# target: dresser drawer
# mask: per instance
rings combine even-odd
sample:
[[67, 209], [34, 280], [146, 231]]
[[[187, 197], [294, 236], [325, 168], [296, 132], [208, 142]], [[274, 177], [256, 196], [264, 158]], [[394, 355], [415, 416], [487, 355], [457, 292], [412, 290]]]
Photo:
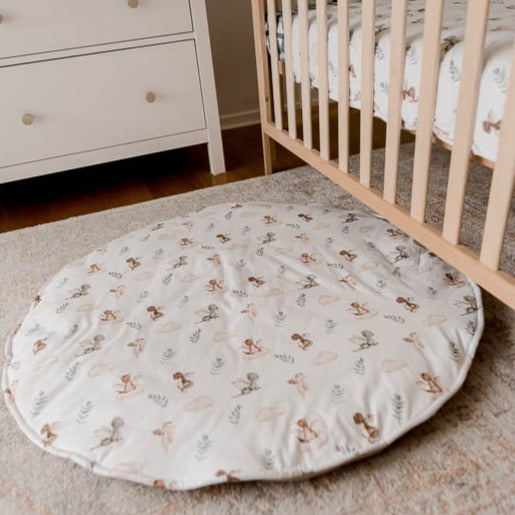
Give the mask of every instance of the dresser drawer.
[[187, 32], [192, 31], [192, 25], [189, 0], [90, 0], [86, 1], [68, 0], [24, 0], [12, 1], [0, 0], [0, 58], [63, 49]]
[[205, 128], [205, 122], [201, 91], [197, 66], [195, 46], [193, 41], [178, 42], [22, 65], [0, 68], [0, 167], [160, 137]]

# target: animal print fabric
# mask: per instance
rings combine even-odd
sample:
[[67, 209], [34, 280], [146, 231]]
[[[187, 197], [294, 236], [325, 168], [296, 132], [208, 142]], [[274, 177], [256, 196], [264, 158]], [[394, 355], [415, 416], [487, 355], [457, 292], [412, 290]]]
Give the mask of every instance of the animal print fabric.
[[[515, 0], [491, 0], [485, 48], [485, 60], [481, 80], [472, 150], [477, 155], [495, 162], [511, 66], [511, 60], [515, 27]], [[445, 2], [441, 39], [441, 58], [434, 126], [435, 135], [446, 143], [453, 144], [457, 105], [462, 67], [466, 9], [469, 2], [465, 0], [449, 0]], [[403, 125], [406, 129], [415, 130], [417, 126], [422, 59], [425, 0], [410, 0], [408, 4], [405, 73], [401, 114]], [[392, 0], [377, 0], [375, 29], [376, 33], [374, 89], [374, 115], [386, 121], [388, 108], [391, 10]], [[351, 107], [361, 109], [361, 1], [350, 4], [350, 81], [349, 96]], [[328, 5], [328, 49], [330, 98], [338, 100], [338, 38], [337, 9], [336, 5]], [[318, 54], [316, 14], [313, 6], [309, 13], [310, 78], [313, 87], [318, 87]], [[297, 15], [294, 14], [292, 31], [293, 67], [296, 80], [300, 83], [301, 71], [299, 26]], [[282, 15], [278, 15], [278, 38], [280, 57], [284, 61], [284, 43]]]
[[293, 478], [318, 473], [381, 450], [412, 427], [429, 418], [462, 385], [484, 326], [479, 288], [386, 221], [372, 215], [316, 205], [222, 204], [133, 232], [64, 267], [35, 297], [30, 309], [9, 339], [2, 385], [8, 406], [27, 437], [47, 451], [73, 460], [97, 473], [172, 489], [186, 489], [226, 481]]

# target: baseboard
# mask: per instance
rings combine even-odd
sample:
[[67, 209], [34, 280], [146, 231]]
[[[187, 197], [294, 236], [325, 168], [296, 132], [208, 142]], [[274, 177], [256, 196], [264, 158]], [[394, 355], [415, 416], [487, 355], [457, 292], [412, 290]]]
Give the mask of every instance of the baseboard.
[[232, 113], [221, 115], [221, 126], [222, 130], [231, 129], [260, 123], [260, 113], [258, 108], [249, 110]]

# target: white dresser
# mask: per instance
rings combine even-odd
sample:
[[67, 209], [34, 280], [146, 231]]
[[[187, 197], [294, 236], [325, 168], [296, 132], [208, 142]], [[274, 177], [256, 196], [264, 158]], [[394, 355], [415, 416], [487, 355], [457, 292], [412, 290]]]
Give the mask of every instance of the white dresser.
[[89, 0], [85, 2], [70, 0], [0, 0], [0, 183], [163, 150], [207, 142], [212, 174], [221, 173], [225, 170], [205, 5], [205, 0]]

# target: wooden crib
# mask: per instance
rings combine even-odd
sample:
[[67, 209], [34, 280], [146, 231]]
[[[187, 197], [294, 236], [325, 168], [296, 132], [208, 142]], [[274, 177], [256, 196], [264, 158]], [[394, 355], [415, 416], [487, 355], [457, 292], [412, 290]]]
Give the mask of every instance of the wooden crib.
[[[490, 0], [474, 0], [467, 3], [463, 59], [442, 231], [425, 221], [437, 86], [444, 0], [425, 0], [420, 86], [410, 209], [396, 203], [399, 151], [402, 131], [401, 106], [406, 52], [406, 15], [409, 0], [391, 0], [390, 65], [389, 65], [388, 111], [386, 120], [384, 191], [371, 187], [374, 116], [375, 0], [361, 0], [361, 106], [359, 176], [349, 173], [349, 94], [338, 95], [337, 107], [337, 159], [330, 159], [327, 0], [316, 0], [318, 92], [313, 103], [311, 78], [309, 77], [308, 0], [252, 0], [265, 168], [265, 173], [270, 174], [273, 166], [273, 144], [276, 141], [398, 227], [515, 310], [515, 278], [499, 269], [515, 176], [515, 72], [509, 82], [495, 163], [484, 159], [481, 161], [494, 170], [479, 256], [459, 241], [469, 163], [475, 157], [471, 152]], [[338, 91], [349, 88], [349, 0], [339, 0], [337, 4], [338, 70]], [[301, 58], [300, 95], [297, 94], [292, 62], [292, 12], [297, 13]], [[284, 61], [279, 61], [276, 12], [281, 11], [284, 32]], [[312, 117], [318, 115], [319, 145], [315, 149]], [[297, 98], [300, 96], [302, 130], [297, 130]], [[515, 49], [511, 59], [515, 71]]]

